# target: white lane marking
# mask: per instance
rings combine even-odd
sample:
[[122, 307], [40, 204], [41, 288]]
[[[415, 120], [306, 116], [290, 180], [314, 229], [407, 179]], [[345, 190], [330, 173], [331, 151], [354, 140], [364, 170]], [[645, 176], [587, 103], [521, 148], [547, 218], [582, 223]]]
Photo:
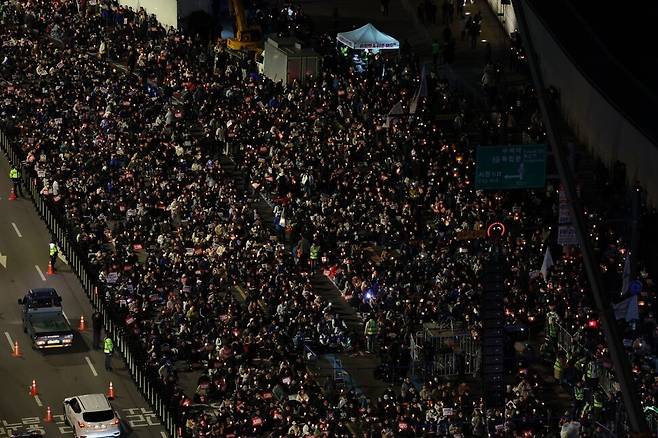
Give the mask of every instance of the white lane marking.
[[35, 394], [34, 398], [38, 406], [41, 407], [43, 406], [42, 402], [37, 394], [36, 396]]
[[167, 434], [165, 433], [167, 432], [162, 431], [160, 432], [162, 437], [164, 438], [168, 438]]
[[62, 311], [62, 313], [65, 318], [69, 324], [70, 326], [70, 321], [68, 317], [64, 311]]
[[14, 345], [13, 341], [9, 333], [7, 332], [5, 332], [5, 335], [9, 343], [10, 347], [12, 350], [13, 352]]
[[21, 238], [22, 236], [22, 235], [17, 226], [13, 221], [12, 224], [12, 225], [18, 237]]
[[42, 281], [46, 281], [46, 278], [43, 273], [41, 269], [38, 265], [35, 265], [35, 267], [38, 273], [42, 280]]
[[96, 376], [97, 378], [98, 374], [91, 361], [89, 357], [87, 356], [85, 356], [85, 359], [91, 370], [95, 378]]

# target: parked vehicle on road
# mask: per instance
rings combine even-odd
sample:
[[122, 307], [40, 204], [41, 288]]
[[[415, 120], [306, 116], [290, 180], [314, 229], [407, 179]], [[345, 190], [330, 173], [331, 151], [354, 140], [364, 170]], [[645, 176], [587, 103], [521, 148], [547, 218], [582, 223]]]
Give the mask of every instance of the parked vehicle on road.
[[63, 312], [61, 298], [54, 288], [39, 288], [29, 290], [25, 297], [18, 300], [18, 304], [22, 306], [23, 331], [30, 336], [33, 348], [40, 349], [63, 348], [69, 347], [73, 345], [74, 334], [66, 317]]

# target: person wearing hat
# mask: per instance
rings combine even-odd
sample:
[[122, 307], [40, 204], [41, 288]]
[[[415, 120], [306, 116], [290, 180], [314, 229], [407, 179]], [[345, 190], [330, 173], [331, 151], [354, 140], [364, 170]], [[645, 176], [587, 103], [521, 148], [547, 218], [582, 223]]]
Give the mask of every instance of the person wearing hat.
[[58, 250], [56, 245], [54, 241], [50, 240], [52, 241], [49, 244], [49, 250], [50, 264], [52, 268], [52, 270], [55, 270], [55, 266], [57, 259], [58, 254]]

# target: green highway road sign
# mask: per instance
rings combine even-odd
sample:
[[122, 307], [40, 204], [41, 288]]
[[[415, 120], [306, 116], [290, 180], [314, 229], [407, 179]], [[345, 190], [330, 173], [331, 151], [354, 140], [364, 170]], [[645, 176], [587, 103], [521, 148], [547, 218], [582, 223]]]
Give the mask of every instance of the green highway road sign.
[[537, 188], [545, 186], [546, 170], [546, 144], [529, 144], [528, 145], [482, 146], [477, 146], [476, 163], [475, 188], [485, 190], [513, 189], [526, 188]]

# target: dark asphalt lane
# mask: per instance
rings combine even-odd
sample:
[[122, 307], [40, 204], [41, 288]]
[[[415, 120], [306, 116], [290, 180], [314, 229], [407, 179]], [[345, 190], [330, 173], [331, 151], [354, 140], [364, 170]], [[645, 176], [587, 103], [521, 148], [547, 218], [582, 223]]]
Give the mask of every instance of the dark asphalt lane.
[[[92, 308], [76, 277], [62, 260], [58, 261], [58, 273], [52, 276], [47, 275], [49, 233], [30, 200], [22, 199], [9, 201], [10, 182], [7, 177], [9, 170], [8, 163], [3, 154], [0, 159], [0, 256], [6, 256], [6, 269], [0, 264], [0, 438], [9, 436], [16, 427], [40, 429], [49, 437], [72, 436], [71, 429], [63, 425], [62, 404], [64, 397], [89, 393], [107, 393], [108, 386], [112, 381], [117, 397], [112, 403], [122, 420], [127, 437], [166, 437], [157, 417], [137, 390], [123, 361], [116, 354], [113, 360], [114, 372], [105, 372], [103, 353], [91, 348], [91, 322]], [[62, 297], [64, 311], [76, 333], [74, 346], [69, 350], [53, 350], [43, 353], [32, 349], [27, 335], [23, 333], [18, 300], [29, 288], [54, 287]], [[20, 358], [13, 358], [11, 346], [14, 341], [18, 341], [22, 354]], [[28, 389], [33, 379], [37, 382], [38, 398], [30, 396]], [[78, 334], [79, 319], [83, 314], [89, 329]], [[44, 421], [48, 405], [52, 410], [55, 421], [49, 424]]]

